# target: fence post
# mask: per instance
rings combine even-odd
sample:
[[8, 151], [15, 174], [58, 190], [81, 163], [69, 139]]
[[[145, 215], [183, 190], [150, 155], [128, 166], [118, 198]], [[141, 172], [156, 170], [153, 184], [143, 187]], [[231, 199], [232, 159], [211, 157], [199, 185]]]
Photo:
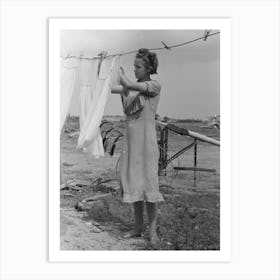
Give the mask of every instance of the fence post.
[[159, 147], [159, 173], [163, 171], [164, 169], [164, 175], [166, 175], [167, 158], [168, 146], [168, 131], [167, 127], [162, 128], [159, 126], [160, 135], [158, 143]]

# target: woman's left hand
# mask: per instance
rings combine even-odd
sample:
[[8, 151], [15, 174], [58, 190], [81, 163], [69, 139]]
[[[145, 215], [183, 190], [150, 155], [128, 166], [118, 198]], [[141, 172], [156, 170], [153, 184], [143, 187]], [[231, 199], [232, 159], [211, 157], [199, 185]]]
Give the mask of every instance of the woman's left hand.
[[126, 86], [126, 77], [124, 71], [125, 70], [121, 67], [120, 66], [119, 72], [120, 80], [120, 84], [124, 86], [125, 88]]
[[121, 75], [125, 75], [125, 73], [123, 67], [120, 67], [120, 73]]

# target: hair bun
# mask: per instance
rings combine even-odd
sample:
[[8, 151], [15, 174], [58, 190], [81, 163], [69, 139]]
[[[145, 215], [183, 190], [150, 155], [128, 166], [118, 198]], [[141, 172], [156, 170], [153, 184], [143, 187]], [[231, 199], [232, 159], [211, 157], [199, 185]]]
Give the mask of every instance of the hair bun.
[[150, 69], [151, 70], [151, 74], [157, 74], [158, 61], [156, 53], [150, 52], [149, 49], [145, 48], [141, 48], [140, 50], [139, 48], [137, 55], [136, 53], [136, 57], [141, 58], [143, 59]]
[[138, 50], [138, 53], [144, 55], [145, 55], [149, 54], [149, 50], [146, 48], [142, 48]]

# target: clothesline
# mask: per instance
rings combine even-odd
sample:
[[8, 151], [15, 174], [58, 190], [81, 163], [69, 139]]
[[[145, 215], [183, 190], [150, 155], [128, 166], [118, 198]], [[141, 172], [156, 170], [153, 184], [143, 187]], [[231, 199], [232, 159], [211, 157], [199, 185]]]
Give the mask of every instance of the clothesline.
[[[209, 37], [219, 34], [221, 32], [217, 32], [210, 34], [210, 31], [204, 33], [206, 34], [201, 37], [185, 42], [181, 43], [176, 45], [168, 46], [162, 41], [161, 42], [164, 46], [165, 47], [153, 48], [148, 49], [149, 51], [164, 50], [170, 50], [174, 48], [180, 47], [200, 40], [205, 40]], [[82, 55], [78, 56], [70, 56], [69, 54], [66, 56], [65, 57], [61, 56], [61, 58], [66, 59], [73, 58], [89, 60], [100, 59], [100, 57], [106, 58], [110, 57], [128, 55], [128, 54], [137, 53], [138, 51], [139, 50], [135, 51], [131, 51], [124, 53], [120, 53], [108, 55], [105, 54], [105, 52], [101, 53], [99, 56], [95, 57], [83, 57]]]

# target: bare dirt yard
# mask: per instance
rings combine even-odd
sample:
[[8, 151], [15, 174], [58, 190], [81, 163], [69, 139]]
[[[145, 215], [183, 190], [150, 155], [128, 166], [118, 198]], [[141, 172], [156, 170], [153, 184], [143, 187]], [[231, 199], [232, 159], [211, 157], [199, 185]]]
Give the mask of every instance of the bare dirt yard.
[[[158, 232], [160, 243], [153, 247], [149, 242], [146, 230], [142, 237], [127, 239], [122, 238], [122, 235], [133, 227], [133, 205], [122, 203], [117, 175], [117, 164], [121, 149], [122, 141], [118, 141], [112, 156], [107, 153], [103, 158], [93, 159], [88, 155], [76, 149], [79, 128], [77, 119], [72, 117], [61, 137], [61, 158], [64, 180], [66, 184], [60, 189], [60, 242], [61, 250], [219, 250], [220, 246], [220, 153], [219, 148], [203, 142], [198, 145], [198, 166], [217, 169], [215, 173], [203, 172], [196, 172], [196, 178], [193, 171], [180, 171], [175, 173], [173, 167], [178, 166], [193, 166], [193, 151], [188, 151], [175, 160], [168, 166], [166, 175], [160, 175], [160, 190], [164, 197], [165, 201], [159, 205]], [[186, 137], [174, 134], [169, 136], [169, 157], [188, 144], [190, 140]], [[219, 140], [219, 129], [201, 128], [200, 123], [178, 123], [178, 125], [214, 138]], [[109, 124], [115, 128], [123, 132], [124, 124], [120, 121]], [[103, 130], [108, 130], [109, 126], [104, 125]], [[145, 215], [145, 222], [147, 225], [147, 219]]]

